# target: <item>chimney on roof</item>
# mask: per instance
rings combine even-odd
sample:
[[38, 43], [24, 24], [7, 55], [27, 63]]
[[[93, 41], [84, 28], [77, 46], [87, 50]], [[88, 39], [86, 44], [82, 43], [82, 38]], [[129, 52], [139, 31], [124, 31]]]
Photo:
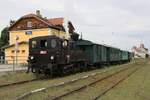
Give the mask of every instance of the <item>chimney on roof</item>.
[[145, 48], [143, 43], [141, 43], [140, 46], [140, 48]]
[[10, 22], [10, 26], [14, 24], [15, 22], [16, 21], [11, 19]]
[[40, 10], [36, 10], [36, 15], [40, 17], [42, 17], [41, 12], [40, 14]]

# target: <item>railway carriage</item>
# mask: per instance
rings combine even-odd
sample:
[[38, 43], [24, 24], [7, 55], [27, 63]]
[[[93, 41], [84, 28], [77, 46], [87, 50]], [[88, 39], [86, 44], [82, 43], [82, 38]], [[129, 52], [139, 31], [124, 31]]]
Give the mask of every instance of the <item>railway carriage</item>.
[[98, 66], [103, 65], [107, 63], [107, 57], [106, 52], [107, 54], [106, 47], [104, 45], [96, 44], [90, 41], [84, 40], [78, 40], [80, 41], [76, 41], [78, 42], [76, 43], [78, 48], [79, 48], [85, 52], [88, 57], [90, 64], [91, 65]]
[[122, 50], [121, 57], [121, 62], [124, 63], [128, 62], [129, 60], [129, 52], [127, 51]]
[[128, 61], [130, 62], [134, 56], [134, 53], [132, 52], [128, 52]]
[[115, 64], [120, 63], [121, 59], [121, 50], [117, 48], [111, 47], [108, 46], [107, 49], [107, 62], [110, 64]]

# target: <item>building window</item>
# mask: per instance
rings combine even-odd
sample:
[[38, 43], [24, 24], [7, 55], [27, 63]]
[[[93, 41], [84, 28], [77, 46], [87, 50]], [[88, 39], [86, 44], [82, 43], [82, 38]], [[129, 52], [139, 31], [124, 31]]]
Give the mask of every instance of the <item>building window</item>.
[[32, 23], [33, 22], [29, 21], [27, 23], [27, 28], [32, 28]]
[[32, 41], [32, 48], [35, 48], [37, 44], [37, 42], [36, 41]]
[[[15, 50], [10, 51], [13, 53], [15, 53], [16, 51]], [[17, 52], [18, 53], [21, 51], [19, 50], [17, 50]]]
[[21, 52], [19, 51], [21, 50], [17, 50], [17, 53]]
[[13, 53], [16, 51], [14, 50], [10, 51]]
[[22, 53], [25, 53], [25, 50], [22, 50]]

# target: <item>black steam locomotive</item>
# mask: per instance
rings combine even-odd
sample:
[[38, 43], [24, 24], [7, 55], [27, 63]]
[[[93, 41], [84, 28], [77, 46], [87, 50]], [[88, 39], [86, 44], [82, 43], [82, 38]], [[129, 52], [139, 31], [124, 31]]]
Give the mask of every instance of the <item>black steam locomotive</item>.
[[28, 61], [29, 65], [28, 67], [32, 69], [32, 72], [38, 73], [42, 73], [47, 74], [52, 76], [59, 75], [63, 75], [68, 73], [72, 73], [80, 71], [83, 71], [91, 69], [91, 67], [95, 66], [99, 66], [109, 64], [115, 64], [123, 62], [128, 62], [130, 61], [132, 57], [132, 53], [125, 51], [120, 50], [120, 49], [102, 45], [93, 43], [93, 42], [86, 40], [78, 39], [78, 35], [72, 36], [72, 38], [73, 39], [69, 40], [62, 39], [56, 36], [46, 36], [36, 37], [29, 40], [29, 57]]
[[29, 65], [33, 70], [33, 72], [39, 73], [43, 73], [51, 75], [56, 75], [64, 74], [69, 72], [73, 72], [76, 70], [84, 69], [87, 65], [88, 61], [88, 58], [87, 58], [85, 53], [81, 50], [76, 48], [75, 42], [74, 41], [70, 41], [63, 39], [60, 38], [55, 36], [44, 36], [40, 37], [36, 37], [29, 40], [29, 60], [28, 58]]

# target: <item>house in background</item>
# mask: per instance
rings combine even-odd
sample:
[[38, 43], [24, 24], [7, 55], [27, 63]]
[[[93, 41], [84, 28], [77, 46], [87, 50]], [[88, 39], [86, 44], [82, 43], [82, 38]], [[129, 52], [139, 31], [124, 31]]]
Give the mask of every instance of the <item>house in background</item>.
[[144, 44], [140, 44], [140, 46], [138, 47], [134, 46], [132, 49], [132, 51], [134, 54], [134, 58], [148, 58], [149, 56], [148, 50], [149, 49], [145, 48]]
[[[3, 48], [5, 52], [5, 59], [9, 65], [10, 64], [13, 63], [14, 59], [18, 62], [16, 63], [27, 63], [27, 60], [29, 52], [29, 47], [28, 42], [30, 38], [41, 36], [55, 35], [61, 37], [59, 38], [69, 39], [72, 34], [74, 34], [74, 27], [71, 22], [67, 20], [64, 18], [57, 18], [47, 19], [46, 17], [42, 17], [39, 10], [38, 11], [37, 9], [36, 14], [28, 14], [22, 17], [16, 21], [11, 21], [9, 29], [9, 45]], [[17, 59], [16, 57], [17, 55]]]

